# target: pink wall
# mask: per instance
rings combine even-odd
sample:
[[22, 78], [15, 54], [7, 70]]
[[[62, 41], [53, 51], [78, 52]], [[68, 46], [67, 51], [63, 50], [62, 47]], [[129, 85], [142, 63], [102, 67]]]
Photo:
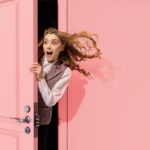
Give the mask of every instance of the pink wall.
[[[150, 50], [149, 40], [150, 38], [150, 2], [146, 0], [121, 0], [123, 1], [115, 0], [70, 0], [67, 5], [68, 16], [60, 9], [60, 16], [64, 16], [64, 28], [60, 21], [60, 28], [72, 32], [77, 32], [82, 30], [86, 30], [93, 33], [97, 33], [99, 36], [99, 40], [98, 45], [101, 49], [103, 53], [101, 61], [97, 60], [90, 60], [86, 63], [82, 63], [83, 67], [92, 73], [93, 79], [88, 80], [77, 72], [75, 70], [68, 90], [68, 115], [68, 119], [64, 119], [63, 115], [60, 115], [60, 121], [62, 126], [67, 124], [67, 131], [68, 139], [67, 137], [68, 150], [146, 150], [150, 150], [150, 111], [149, 107], [150, 103], [150, 91], [149, 93], [150, 85]], [[63, 106], [63, 101], [61, 105]]]

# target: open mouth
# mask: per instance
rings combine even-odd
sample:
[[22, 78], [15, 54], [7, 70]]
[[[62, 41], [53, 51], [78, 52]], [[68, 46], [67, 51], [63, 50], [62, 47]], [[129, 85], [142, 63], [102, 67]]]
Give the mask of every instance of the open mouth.
[[52, 55], [54, 53], [52, 52], [47, 52], [47, 55]]

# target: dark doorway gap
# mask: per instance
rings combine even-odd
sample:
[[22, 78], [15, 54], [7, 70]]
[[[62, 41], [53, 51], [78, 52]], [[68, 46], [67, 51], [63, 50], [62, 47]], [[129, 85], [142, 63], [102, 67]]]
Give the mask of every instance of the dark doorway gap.
[[[58, 29], [58, 7], [57, 0], [38, 0], [38, 40], [40, 40], [43, 36], [44, 30], [49, 27], [54, 27]], [[52, 119], [49, 125], [49, 130], [48, 145], [47, 150], [51, 150], [50, 149], [54, 150], [58, 150], [58, 104], [56, 104], [53, 108]]]

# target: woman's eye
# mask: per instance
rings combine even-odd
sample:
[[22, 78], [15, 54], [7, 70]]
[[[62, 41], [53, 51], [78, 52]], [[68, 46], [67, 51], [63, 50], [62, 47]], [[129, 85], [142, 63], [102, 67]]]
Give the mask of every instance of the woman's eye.
[[52, 44], [56, 45], [58, 43], [56, 42], [52, 42]]
[[44, 44], [47, 44], [46, 40], [45, 42], [44, 40]]
[[[55, 41], [54, 42], [52, 41], [53, 46], [54, 45], [57, 45], [59, 43]], [[46, 41], [44, 41], [44, 44], [48, 44], [48, 42]]]

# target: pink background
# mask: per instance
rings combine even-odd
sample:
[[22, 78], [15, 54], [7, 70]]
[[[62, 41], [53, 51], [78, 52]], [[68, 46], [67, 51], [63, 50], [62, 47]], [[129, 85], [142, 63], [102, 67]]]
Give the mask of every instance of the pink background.
[[102, 51], [103, 55], [100, 61], [96, 59], [81, 64], [84, 68], [92, 73], [92, 79], [87, 79], [77, 72], [75, 70], [68, 89], [68, 94], [65, 95], [63, 100], [59, 104], [59, 149], [65, 149], [67, 146], [69, 150], [98, 150], [150, 150], [150, 111], [149, 107], [150, 93], [149, 91], [150, 87], [150, 58], [150, 47], [149, 43], [150, 35], [150, 2], [146, 0], [97, 0], [77, 0], [65, 1], [59, 0], [59, 29], [71, 32], [77, 32], [82, 30], [86, 30], [92, 33], [96, 33], [99, 35], [98, 46]]

